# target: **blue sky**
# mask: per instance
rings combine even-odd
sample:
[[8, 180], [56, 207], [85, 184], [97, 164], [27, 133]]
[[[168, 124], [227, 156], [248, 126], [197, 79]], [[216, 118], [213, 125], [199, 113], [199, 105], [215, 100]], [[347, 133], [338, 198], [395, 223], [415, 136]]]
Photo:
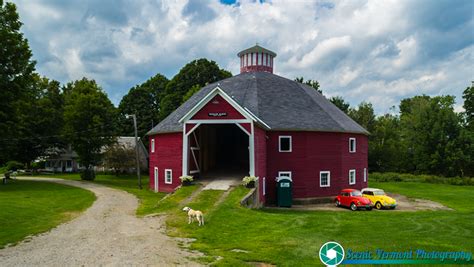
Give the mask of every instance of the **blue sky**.
[[194, 59], [203, 57], [216, 61], [219, 65], [235, 74], [239, 74], [239, 62], [235, 53], [257, 43], [276, 52], [275, 73], [291, 79], [298, 76], [318, 80], [326, 96], [341, 95], [353, 105], [366, 101], [372, 102], [378, 114], [387, 112], [402, 99], [423, 93], [429, 95], [450, 94], [456, 96], [458, 112], [462, 105], [462, 92], [474, 78], [474, 1], [408, 0], [360, 1], [355, 0], [339, 1], [206, 1], [106, 0], [99, 1], [85, 0], [15, 0], [24, 25], [22, 29], [30, 43], [39, 73], [63, 83], [84, 77], [96, 79], [116, 105], [129, 89], [159, 72], [170, 78], [185, 64]]

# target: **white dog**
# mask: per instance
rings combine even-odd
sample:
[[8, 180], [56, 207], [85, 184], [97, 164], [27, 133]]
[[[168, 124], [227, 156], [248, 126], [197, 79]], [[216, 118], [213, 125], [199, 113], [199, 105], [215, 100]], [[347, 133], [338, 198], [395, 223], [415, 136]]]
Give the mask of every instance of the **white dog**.
[[202, 212], [198, 210], [194, 210], [188, 207], [184, 207], [183, 210], [183, 211], [187, 212], [188, 216], [188, 224], [191, 224], [194, 220], [194, 218], [196, 218], [199, 226], [204, 225], [204, 217]]

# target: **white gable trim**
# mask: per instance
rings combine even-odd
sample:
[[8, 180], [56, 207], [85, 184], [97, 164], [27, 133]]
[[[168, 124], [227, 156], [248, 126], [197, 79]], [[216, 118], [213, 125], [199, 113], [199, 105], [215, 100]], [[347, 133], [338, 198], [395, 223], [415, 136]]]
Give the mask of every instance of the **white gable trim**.
[[192, 117], [217, 95], [221, 96], [234, 108], [248, 120], [257, 122], [270, 129], [270, 127], [257, 117], [253, 114], [246, 108], [242, 107], [218, 86], [217, 86], [203, 98], [189, 111], [178, 121], [181, 123], [188, 122]]

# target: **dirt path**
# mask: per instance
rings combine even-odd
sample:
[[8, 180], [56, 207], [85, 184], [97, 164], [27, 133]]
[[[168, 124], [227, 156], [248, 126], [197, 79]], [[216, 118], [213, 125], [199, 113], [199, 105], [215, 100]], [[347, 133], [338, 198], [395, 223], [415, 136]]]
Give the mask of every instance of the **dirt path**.
[[0, 266], [7, 266], [131, 266], [147, 266], [179, 265], [194, 266], [199, 265], [189, 259], [199, 255], [178, 248], [177, 240], [164, 235], [164, 217], [137, 218], [134, 214], [139, 203], [136, 197], [123, 191], [92, 183], [49, 178], [24, 178], [33, 180], [48, 181], [84, 188], [95, 193], [98, 199], [80, 216], [49, 231], [17, 245], [0, 250]]

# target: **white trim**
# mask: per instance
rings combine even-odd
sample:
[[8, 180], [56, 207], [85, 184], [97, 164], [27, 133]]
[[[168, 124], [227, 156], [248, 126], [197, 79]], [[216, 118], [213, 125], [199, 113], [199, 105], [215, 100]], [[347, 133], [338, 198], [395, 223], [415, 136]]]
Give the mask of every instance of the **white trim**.
[[159, 191], [159, 171], [158, 167], [154, 167], [154, 191], [157, 192]]
[[213, 98], [217, 95], [221, 95], [228, 103], [246, 118], [251, 120], [255, 120], [252, 116], [228, 95], [218, 86], [217, 86], [203, 98], [190, 110], [179, 120], [180, 123], [187, 122], [189, 120], [200, 110]]
[[[278, 171], [278, 177], [288, 177], [291, 179], [292, 177], [292, 172], [290, 171]], [[287, 175], [285, 176], [285, 174], [289, 174]]]
[[[353, 185], [356, 184], [356, 170], [354, 169], [350, 169], [349, 172], [349, 185]], [[354, 180], [351, 184], [351, 173], [355, 174], [354, 175]]]
[[[190, 135], [192, 133], [199, 127], [201, 123], [197, 123], [193, 126], [195, 127], [192, 127], [188, 133], [186, 133], [186, 135]], [[186, 127], [185, 128], [186, 130]]]
[[[349, 137], [349, 152], [352, 153], [356, 153], [356, 149], [357, 151], [356, 147], [357, 147], [356, 143], [356, 139], [355, 137], [351, 137], [350, 139]], [[354, 149], [352, 150], [351, 142], [353, 141], [354, 143]]]
[[155, 151], [155, 140], [156, 139], [152, 138], [151, 143], [151, 153], [154, 153]]
[[254, 137], [255, 139], [254, 130], [254, 125], [252, 121], [251, 126], [251, 132], [249, 136], [249, 175], [251, 176], [255, 176], [255, 146], [254, 141], [255, 143]]
[[208, 120], [189, 120], [185, 122], [188, 124], [195, 124], [193, 123], [200, 124], [223, 124], [242, 123], [251, 123], [252, 121], [253, 120], [245, 119], [216, 119], [214, 120], [210, 119]]
[[363, 172], [364, 170], [363, 176], [364, 174], [363, 178], [364, 176], [364, 182], [367, 182], [367, 168], [364, 168]]
[[183, 126], [183, 134], [182, 159], [182, 175], [184, 176], [188, 174], [188, 136], [186, 133], [186, 123], [184, 123]]
[[271, 129], [271, 127], [259, 118], [254, 114], [246, 107], [243, 108], [253, 117], [253, 118], [259, 122], [265, 127], [268, 129]]
[[266, 179], [267, 178], [263, 177], [262, 182], [262, 193], [264, 197], [266, 194]]
[[[165, 184], [172, 184], [173, 177], [172, 173], [172, 169], [165, 169], [165, 175], [164, 180]], [[167, 181], [167, 173], [170, 173], [170, 181]]]
[[[319, 179], [320, 181], [320, 187], [330, 187], [330, 182], [331, 178], [330, 171], [320, 171]], [[322, 182], [322, 174], [326, 174], [328, 175], [327, 178], [327, 185], [322, 185], [321, 180]]]
[[235, 125], [236, 125], [248, 135], [251, 135], [251, 133], [249, 133], [247, 129], [246, 129], [239, 123], [235, 123]]
[[[279, 152], [292, 152], [292, 136], [279, 136], [278, 148]], [[281, 139], [283, 138], [289, 138], [289, 150], [285, 151], [281, 150]]]

